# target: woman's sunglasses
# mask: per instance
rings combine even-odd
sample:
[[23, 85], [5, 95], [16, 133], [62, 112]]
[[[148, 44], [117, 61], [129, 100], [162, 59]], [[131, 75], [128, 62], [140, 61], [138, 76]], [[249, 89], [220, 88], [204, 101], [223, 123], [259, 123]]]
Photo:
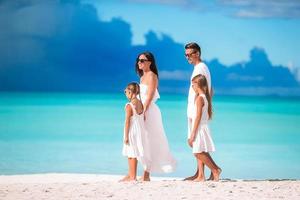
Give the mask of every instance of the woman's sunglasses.
[[137, 63], [138, 62], [144, 63], [145, 62], [150, 60], [144, 59], [137, 59]]

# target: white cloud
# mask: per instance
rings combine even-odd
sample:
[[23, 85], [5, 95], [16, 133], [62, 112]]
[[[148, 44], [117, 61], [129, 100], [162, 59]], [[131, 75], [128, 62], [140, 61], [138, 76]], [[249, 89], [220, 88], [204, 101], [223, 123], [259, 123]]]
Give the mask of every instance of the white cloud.
[[295, 76], [296, 80], [300, 83], [300, 68], [299, 68], [295, 66], [293, 61], [289, 61], [286, 66], [287, 66], [291, 73]]
[[[127, 3], [146, 4], [158, 5], [165, 6], [171, 6], [184, 9], [185, 10], [192, 10], [196, 12], [204, 12], [208, 10], [207, 8], [210, 3], [209, 1], [203, 0], [119, 0], [120, 2]], [[97, 1], [95, 0], [88, 0], [90, 1]]]
[[[114, 0], [114, 2], [134, 4], [148, 4], [168, 6], [173, 6], [178, 7], [196, 12], [220, 12], [220, 10], [224, 11], [236, 17], [243, 18], [300, 18], [300, 0], [219, 0], [215, 1], [195, 0]], [[80, 0], [83, 2], [94, 4], [101, 2], [100, 0]]]
[[242, 0], [219, 0], [219, 4], [225, 6], [230, 7], [235, 9], [234, 14], [235, 16], [243, 18], [300, 18], [300, 1], [298, 0]]
[[126, 0], [127, 2], [140, 3], [147, 3], [158, 4], [173, 5], [187, 5], [192, 1], [188, 0]]
[[300, 84], [300, 69], [296, 69], [294, 73], [295, 75], [295, 77]]
[[219, 10], [219, 6], [228, 8], [229, 12], [233, 12], [234, 16], [242, 18], [300, 18], [300, 0], [218, 0], [215, 2], [211, 2], [200, 0], [121, 0], [121, 1], [129, 3], [159, 4], [162, 5], [177, 6], [196, 11], [207, 11], [209, 10], [214, 11]]
[[215, 92], [219, 95], [237, 95], [256, 96], [274, 95], [283, 96], [300, 96], [300, 88], [298, 87], [291, 88], [283, 87], [235, 87], [233, 88], [216, 88]]
[[234, 73], [230, 73], [229, 75], [228, 73], [227, 80], [234, 81], [255, 81], [259, 82], [264, 80], [264, 77], [260, 76], [253, 76], [241, 75]]

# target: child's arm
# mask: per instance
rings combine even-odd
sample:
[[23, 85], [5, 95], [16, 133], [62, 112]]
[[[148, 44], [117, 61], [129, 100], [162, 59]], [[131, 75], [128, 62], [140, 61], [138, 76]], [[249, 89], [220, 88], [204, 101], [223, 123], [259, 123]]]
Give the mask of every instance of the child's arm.
[[124, 133], [125, 131], [124, 143], [129, 145], [129, 139], [128, 141], [129, 135], [129, 130], [130, 122], [130, 118], [133, 114], [133, 112], [131, 106], [128, 104], [127, 103], [125, 110], [125, 118]]
[[157, 79], [155, 75], [154, 74], [150, 74], [149, 79], [149, 83], [147, 93], [147, 98], [144, 104], [144, 112], [146, 112], [147, 111], [150, 104], [152, 100], [156, 90], [157, 86]]
[[202, 109], [204, 105], [204, 101], [202, 97], [197, 97], [196, 101], [195, 101], [197, 108], [195, 121], [194, 121], [191, 134], [190, 139], [188, 141], [189, 144], [192, 148], [192, 143], [195, 141], [197, 130], [199, 126], [202, 114]]

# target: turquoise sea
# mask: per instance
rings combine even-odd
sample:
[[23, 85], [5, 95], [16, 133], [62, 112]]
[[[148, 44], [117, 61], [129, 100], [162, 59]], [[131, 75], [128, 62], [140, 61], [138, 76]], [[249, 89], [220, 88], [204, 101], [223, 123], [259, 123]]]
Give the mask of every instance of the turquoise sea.
[[[109, 174], [125, 174], [127, 170], [127, 159], [121, 155], [124, 117], [124, 107], [126, 100], [123, 94], [88, 94], [66, 93], [0, 93], [0, 175], [42, 173], [86, 173]], [[212, 134], [217, 150], [212, 156], [223, 171], [222, 178], [255, 179], [300, 179], [300, 98], [263, 97], [215, 96], [213, 100], [214, 114], [211, 124]], [[155, 174], [157, 176], [185, 177], [195, 172], [196, 162], [186, 141], [187, 132], [186, 115], [186, 96], [162, 94], [158, 104], [161, 109], [164, 125], [171, 149], [178, 162], [178, 167], [175, 172], [167, 175]]]

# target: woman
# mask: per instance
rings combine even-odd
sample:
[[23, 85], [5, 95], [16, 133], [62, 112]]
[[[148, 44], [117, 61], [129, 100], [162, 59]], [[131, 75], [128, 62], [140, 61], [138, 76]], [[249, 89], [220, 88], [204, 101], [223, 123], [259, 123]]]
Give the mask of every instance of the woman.
[[155, 105], [156, 100], [160, 98], [157, 88], [158, 86], [158, 72], [153, 54], [149, 52], [145, 52], [138, 55], [136, 62], [136, 72], [140, 78], [140, 90], [141, 100], [144, 106], [145, 123], [145, 127], [148, 133], [147, 137], [148, 141], [151, 159], [151, 163], [148, 169], [144, 173], [142, 180], [146, 181], [150, 181], [150, 172], [159, 173], [166, 173], [173, 172], [176, 166], [176, 162], [172, 155], [171, 155], [167, 139], [165, 134], [161, 115], [160, 110], [156, 104]]

